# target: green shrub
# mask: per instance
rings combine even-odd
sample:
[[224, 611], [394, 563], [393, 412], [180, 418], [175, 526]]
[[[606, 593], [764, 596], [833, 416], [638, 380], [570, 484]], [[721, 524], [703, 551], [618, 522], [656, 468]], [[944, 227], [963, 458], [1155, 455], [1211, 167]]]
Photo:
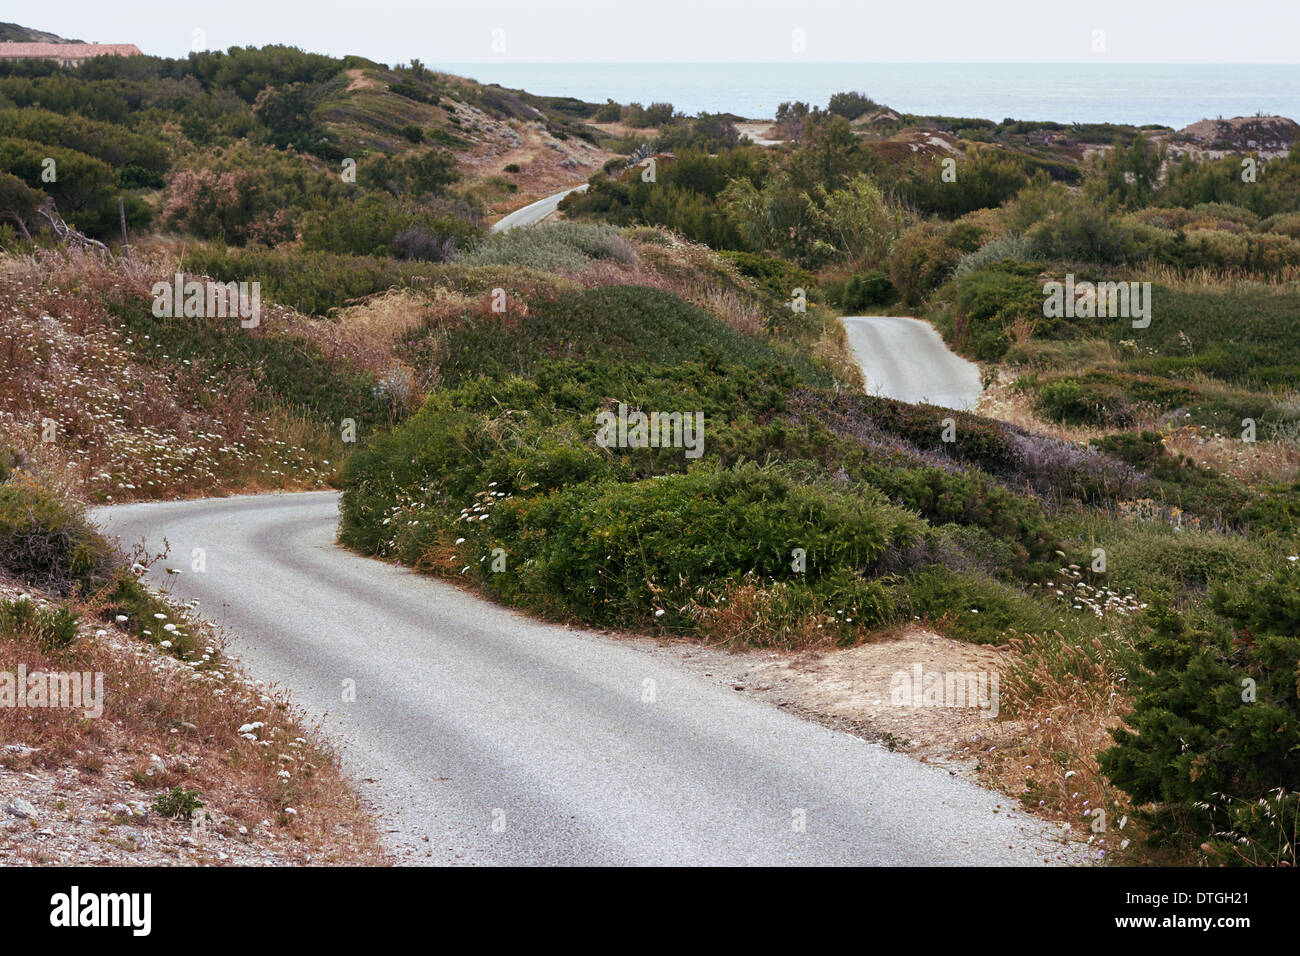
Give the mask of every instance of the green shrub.
[[[316, 208], [304, 217], [302, 231], [304, 247], [308, 250], [362, 256], [396, 255], [402, 258], [437, 262], [451, 259], [459, 248], [472, 244], [482, 232], [467, 219], [448, 208], [439, 209], [433, 204], [398, 198], [380, 190], [350, 200]], [[430, 238], [423, 255], [412, 255], [402, 238], [418, 232]]]
[[199, 795], [197, 791], [186, 790], [178, 784], [170, 790], [159, 794], [154, 800], [154, 811], [165, 817], [172, 818], [191, 819], [194, 813], [206, 805], [198, 799]]
[[323, 315], [352, 301], [396, 286], [407, 287], [419, 284], [438, 274], [435, 265], [388, 258], [256, 247], [241, 249], [226, 249], [216, 246], [200, 246], [189, 249], [182, 258], [182, 268], [193, 273], [210, 276], [224, 282], [258, 280], [265, 297], [304, 313]]
[[895, 301], [899, 293], [884, 270], [873, 270], [866, 273], [853, 274], [847, 281], [828, 286], [828, 295], [837, 307], [847, 314], [852, 314], [873, 307], [887, 305]]
[[721, 254], [723, 258], [732, 262], [743, 276], [753, 279], [777, 302], [784, 303], [792, 299], [795, 288], [802, 288], [810, 294], [816, 280], [813, 274], [784, 259], [769, 257], [747, 252], [728, 251]]
[[626, 483], [605, 482], [572, 486], [544, 497], [509, 500], [496, 508], [486, 530], [516, 558], [518, 581], [501, 584], [504, 591], [558, 600], [563, 608], [596, 623], [635, 622], [690, 625], [686, 609], [693, 596], [746, 573], [790, 579], [792, 549], [806, 550], [806, 579], [813, 582], [836, 568], [865, 569], [877, 562], [886, 552], [905, 547], [920, 537], [920, 523], [876, 497], [845, 495], [794, 484], [773, 471], [746, 465], [732, 471], [701, 467], [686, 473]]
[[1247, 529], [1253, 534], [1263, 534], [1270, 531], [1284, 535], [1295, 534], [1295, 518], [1300, 516], [1300, 499], [1295, 498], [1290, 489], [1282, 487], [1257, 493], [1248, 487], [1184, 456], [1169, 454], [1160, 433], [1145, 431], [1114, 434], [1091, 440], [1090, 444], [1129, 463], [1150, 477], [1143, 492], [1148, 496], [1191, 514], [1210, 519], [1221, 519], [1227, 526]]
[[834, 93], [829, 99], [827, 108], [828, 112], [852, 120], [857, 119], [867, 112], [878, 108], [878, 104], [864, 93], [856, 91]]
[[916, 305], [948, 278], [960, 257], [960, 252], [948, 244], [943, 229], [936, 224], [922, 223], [903, 232], [894, 243], [889, 255], [889, 275], [891, 281], [908, 304]]
[[70, 646], [77, 638], [77, 616], [65, 604], [54, 608], [38, 608], [31, 600], [23, 599], [14, 601], [0, 601], [0, 635], [7, 640], [32, 644], [47, 652], [56, 651]]
[[616, 228], [607, 225], [572, 222], [563, 222], [526, 229], [517, 229], [495, 234], [471, 250], [460, 255], [458, 261], [469, 266], [504, 265], [522, 266], [549, 272], [580, 271], [593, 260], [606, 259], [628, 263], [634, 261], [635, 253]]
[[260, 395], [273, 398], [335, 428], [343, 418], [352, 418], [365, 430], [390, 420], [390, 403], [376, 388], [374, 378], [339, 361], [328, 362], [319, 345], [307, 336], [275, 332], [266, 326], [245, 330], [237, 321], [215, 318], [160, 319], [153, 316], [146, 302], [140, 301], [111, 303], [110, 308], [135, 340], [134, 346], [142, 351], [162, 349], [175, 360], [200, 362], [234, 380], [242, 377], [256, 383]]
[[32, 586], [51, 589], [64, 595], [76, 589], [88, 591], [108, 582], [114, 565], [112, 548], [87, 522], [78, 508], [27, 478], [20, 476], [0, 485], [0, 567]]
[[385, 191], [395, 196], [424, 200], [442, 195], [459, 177], [454, 155], [446, 149], [435, 149], [421, 151], [407, 151], [394, 156], [379, 153], [368, 157], [357, 167], [357, 183], [365, 187]]
[[[414, 364], [420, 364], [419, 354], [435, 354], [446, 385], [454, 385], [481, 374], [498, 378], [532, 374], [543, 360], [600, 358], [613, 362], [650, 362], [669, 363], [692, 361], [711, 355], [740, 364], [778, 363], [782, 356], [763, 341], [742, 335], [711, 315], [665, 291], [636, 286], [600, 286], [577, 293], [567, 293], [537, 305], [525, 321], [517, 322], [496, 315], [470, 317], [453, 328], [436, 330], [414, 347]], [[803, 362], [811, 379], [819, 377]]]
[[1001, 643], [1007, 641], [1011, 627], [1023, 632], [1050, 624], [1050, 614], [1044, 607], [1025, 595], [1004, 584], [976, 573], [960, 573], [936, 566], [907, 576], [901, 585], [902, 601], [914, 616], [922, 618], [949, 636], [975, 643]]
[[1040, 390], [1035, 405], [1036, 410], [1050, 420], [1075, 425], [1091, 424], [1096, 425], [1124, 425], [1132, 418], [1131, 410], [1113, 396], [1101, 393], [1076, 380], [1066, 379], [1045, 384]]
[[954, 337], [959, 348], [964, 348], [980, 360], [993, 361], [1000, 359], [1010, 345], [1009, 334], [1019, 320], [1032, 325], [1042, 322], [1043, 304], [1042, 292], [1037, 280], [1038, 269], [1034, 266], [1014, 261], [998, 261], [980, 270], [966, 274], [958, 281], [956, 321], [954, 325]]
[[1140, 647], [1140, 663], [1129, 673], [1135, 703], [1124, 728], [1112, 732], [1117, 745], [1099, 755], [1103, 771], [1139, 804], [1158, 803], [1150, 818], [1156, 840], [1205, 848], [1213, 863], [1295, 866], [1300, 835], [1300, 760], [1300, 696], [1296, 676], [1300, 663], [1300, 593], [1293, 568], [1245, 587], [1215, 594], [1215, 606], [1234, 628], [1235, 634], [1194, 628], [1169, 607], [1156, 607], [1148, 616], [1151, 632]]
[[120, 169], [133, 166], [156, 176], [166, 171], [168, 164], [167, 148], [159, 138], [137, 133], [117, 124], [75, 115], [62, 115], [46, 109], [28, 107], [24, 109], [0, 109], [0, 136], [10, 136], [42, 144], [52, 144], [77, 151]]

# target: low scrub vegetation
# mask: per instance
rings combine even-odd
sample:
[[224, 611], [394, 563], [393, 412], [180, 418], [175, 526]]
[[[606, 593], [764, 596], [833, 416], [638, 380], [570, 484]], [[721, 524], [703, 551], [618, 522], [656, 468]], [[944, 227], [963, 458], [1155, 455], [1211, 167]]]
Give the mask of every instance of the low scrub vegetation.
[[[778, 107], [768, 148], [741, 138], [735, 116], [683, 116], [669, 104], [597, 104], [482, 85], [412, 65], [393, 68], [274, 47], [164, 58], [108, 58], [73, 69], [38, 63], [0, 63], [0, 245], [4, 248], [0, 351], [0, 571], [52, 595], [50, 608], [0, 602], [0, 640], [42, 660], [96, 653], [83, 637], [90, 620], [170, 652], [201, 676], [219, 665], [198, 627], [159, 627], [174, 614], [87, 529], [73, 503], [343, 485], [342, 541], [550, 617], [748, 646], [811, 647], [859, 644], [888, 628], [925, 624], [952, 638], [1007, 647], [1006, 713], [1032, 729], [984, 766], [1026, 805], [1090, 826], [1099, 809], [1134, 826], [1095, 845], [1121, 859], [1294, 865], [1297, 838], [1294, 559], [1300, 549], [1300, 343], [1294, 318], [1300, 262], [1300, 158], [1260, 159], [1257, 182], [1241, 180], [1241, 157], [1171, 159], [1172, 130], [898, 115], [859, 92]], [[979, 415], [867, 396], [833, 313], [922, 313], [960, 353], [982, 363], [990, 397]], [[466, 184], [479, 160], [472, 116], [508, 127], [538, 122], [554, 145], [587, 139], [617, 154], [560, 206], [566, 222], [492, 235], [482, 229], [488, 206], [528, 190], [536, 159]], [[265, 781], [260, 747], [232, 732], [252, 698], [190, 699], [179, 679], [130, 673], [160, 705], [115, 702], [131, 732], [166, 734], [183, 720], [240, 759], [259, 807], [326, 799], [330, 786]], [[152, 285], [175, 277], [259, 283], [264, 309], [258, 328], [215, 317], [168, 320], [152, 314]], [[1067, 279], [1151, 283], [1149, 326], [1121, 316], [1045, 310], [1046, 284]], [[200, 774], [157, 782], [157, 810], [183, 817], [213, 804]], [[121, 196], [131, 249], [56, 249], [49, 204], [87, 238], [117, 244]], [[627, 415], [670, 415], [666, 443], [627, 441]], [[44, 158], [58, 162], [57, 181], [41, 178]]]
[[[18, 465], [0, 483], [0, 655], [6, 669], [22, 667], [29, 674], [85, 674], [78, 706], [0, 707], [0, 736], [9, 744], [0, 760], [9, 773], [20, 771], [35, 781], [52, 774], [85, 787], [110, 771], [129, 777], [162, 816], [187, 818], [204, 811], [213, 829], [233, 837], [242, 825], [245, 842], [257, 841], [263, 853], [272, 842], [287, 861], [313, 854], [323, 862], [383, 861], [376, 837], [327, 744], [303, 727], [289, 702], [244, 679], [223, 657], [221, 636], [183, 607], [176, 606], [140, 584], [140, 575], [157, 556], [121, 556], [88, 522], [79, 504]], [[101, 828], [91, 841], [100, 857], [124, 846], [115, 829]], [[3, 852], [36, 862], [49, 862], [8, 839]], [[267, 746], [239, 731], [254, 722]], [[294, 773], [285, 774], [281, 752], [295, 757]], [[195, 853], [216, 862], [216, 851], [200, 847]], [[128, 863], [137, 845], [113, 858]]]

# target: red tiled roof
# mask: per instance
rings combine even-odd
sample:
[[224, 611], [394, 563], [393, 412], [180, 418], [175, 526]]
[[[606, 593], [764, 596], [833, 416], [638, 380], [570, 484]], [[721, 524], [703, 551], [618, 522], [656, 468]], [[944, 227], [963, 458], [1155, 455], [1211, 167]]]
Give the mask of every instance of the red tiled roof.
[[133, 44], [74, 44], [6, 42], [0, 44], [0, 58], [34, 58], [68, 60], [88, 59], [95, 56], [106, 55], [135, 56], [143, 53]]

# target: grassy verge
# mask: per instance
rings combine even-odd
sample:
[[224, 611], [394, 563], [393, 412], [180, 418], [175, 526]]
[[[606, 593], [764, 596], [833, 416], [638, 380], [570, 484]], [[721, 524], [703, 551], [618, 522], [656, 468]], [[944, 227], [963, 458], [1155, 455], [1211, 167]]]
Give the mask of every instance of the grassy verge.
[[78, 508], [20, 470], [0, 484], [0, 673], [86, 675], [79, 706], [34, 706], [27, 684], [28, 707], [0, 707], [0, 735], [7, 743], [0, 760], [9, 772], [22, 771], [23, 794], [6, 793], [40, 835], [7, 829], [0, 850], [11, 862], [216, 863], [383, 863], [378, 839], [326, 740], [304, 724], [287, 699], [245, 679], [222, 655], [222, 637], [197, 617], [146, 589], [137, 578], [149, 558], [122, 559], [86, 523]]

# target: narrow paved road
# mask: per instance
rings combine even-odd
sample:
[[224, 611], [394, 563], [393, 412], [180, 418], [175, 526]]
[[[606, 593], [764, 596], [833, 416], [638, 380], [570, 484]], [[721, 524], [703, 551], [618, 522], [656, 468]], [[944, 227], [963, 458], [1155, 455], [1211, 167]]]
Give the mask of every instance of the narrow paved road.
[[[232, 649], [253, 676], [283, 684], [306, 710], [342, 737], [344, 762], [378, 812], [394, 847], [411, 863], [580, 864], [1037, 864], [1077, 860], [1049, 837], [1046, 825], [1008, 809], [1010, 801], [933, 768], [704, 680], [647, 644], [536, 622], [429, 578], [336, 547], [337, 494], [317, 492], [97, 508], [96, 519], [127, 545], [144, 537], [155, 550], [170, 541], [172, 559], [157, 564], [185, 569], [170, 581], [178, 598], [198, 598], [206, 616], [228, 626], [237, 637]], [[189, 569], [194, 547], [206, 550], [206, 573]], [[342, 700], [347, 681], [355, 681], [355, 703]]]
[[868, 393], [911, 403], [925, 403], [961, 410], [973, 410], [983, 389], [979, 367], [949, 350], [939, 333], [925, 321], [904, 317], [868, 316], [843, 318], [850, 345], [864, 373]]
[[536, 224], [554, 212], [562, 200], [571, 193], [586, 191], [589, 185], [582, 184], [536, 201], [507, 215], [491, 226], [490, 232], [504, 232], [514, 228]]

